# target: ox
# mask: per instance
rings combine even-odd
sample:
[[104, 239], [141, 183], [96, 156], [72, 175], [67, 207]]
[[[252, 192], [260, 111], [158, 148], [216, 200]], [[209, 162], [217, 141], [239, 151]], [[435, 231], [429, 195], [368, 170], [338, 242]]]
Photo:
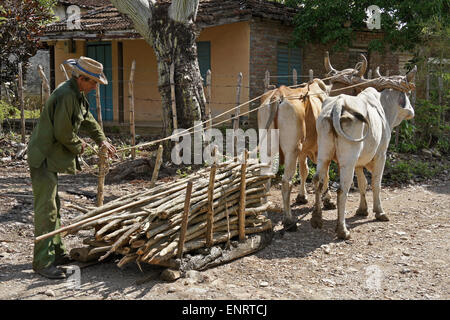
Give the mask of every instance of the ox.
[[[296, 169], [297, 157], [299, 160], [300, 168], [301, 184], [297, 201], [303, 203], [307, 201], [305, 184], [308, 173], [307, 156], [316, 163], [317, 147], [317, 136], [315, 126], [316, 120], [321, 110], [322, 103], [328, 95], [331, 86], [326, 86], [320, 79], [314, 79], [312, 82], [301, 88], [293, 89], [283, 86], [277, 89], [273, 92], [269, 92], [264, 95], [262, 99], [267, 106], [258, 110], [258, 124], [259, 128], [273, 129], [279, 129], [279, 150], [275, 144], [270, 144], [271, 138], [268, 136], [261, 139], [268, 139], [268, 151], [267, 158], [270, 159], [279, 151], [280, 153], [280, 163], [284, 163], [285, 167], [282, 179], [282, 190], [284, 214], [283, 225], [288, 230], [296, 230], [296, 222], [292, 217], [290, 205], [290, 195], [292, 187], [291, 180], [295, 173]], [[325, 203], [330, 205], [329, 201], [330, 197], [325, 197]]]
[[[302, 204], [307, 203], [306, 181], [309, 171], [307, 163], [307, 157], [316, 164], [317, 152], [317, 136], [315, 123], [322, 109], [322, 102], [327, 98], [331, 91], [331, 85], [327, 86], [321, 79], [315, 79], [301, 88], [293, 89], [283, 86], [273, 91], [267, 92], [262, 98], [262, 108], [258, 110], [258, 127], [268, 129], [279, 129], [279, 150], [277, 145], [271, 143], [270, 133], [260, 139], [260, 146], [263, 142], [268, 144], [266, 158], [271, 159], [276, 153], [280, 152], [280, 164], [284, 163], [285, 167], [282, 182], [283, 211], [284, 213], [283, 222], [284, 227], [288, 232], [297, 230], [296, 221], [292, 216], [290, 205], [290, 195], [292, 187], [291, 181], [296, 171], [296, 162], [298, 157], [300, 171], [301, 183], [296, 202]], [[339, 71], [331, 67], [327, 51], [324, 61], [326, 70], [332, 71], [334, 76], [347, 75], [352, 77], [361, 78], [367, 69], [367, 59], [361, 54], [362, 61], [357, 64], [354, 69], [347, 69]], [[326, 187], [323, 192], [324, 209], [334, 209], [335, 205], [331, 201], [331, 197]], [[325, 183], [329, 180], [327, 171]]]
[[[354, 172], [356, 173], [360, 195], [360, 202], [357, 215], [368, 216], [365, 194], [367, 183], [363, 170], [364, 167], [372, 173], [373, 206], [376, 219], [383, 221], [389, 220], [381, 205], [380, 196], [381, 183], [388, 145], [390, 140], [392, 129], [403, 121], [414, 117], [414, 111], [404, 90], [385, 89], [380, 92], [370, 86], [356, 96], [342, 95], [327, 98], [323, 103], [321, 112], [316, 122], [316, 126], [318, 137], [318, 153], [317, 172], [312, 180], [315, 186], [315, 204], [312, 216], [311, 223], [314, 228], [322, 228], [321, 193], [323, 188], [327, 187], [327, 179], [329, 164], [334, 158], [339, 167], [340, 183], [337, 193], [338, 220], [336, 229], [338, 238], [347, 239], [351, 236], [345, 224], [345, 208], [348, 192], [353, 180]], [[396, 76], [397, 88], [407, 88], [411, 90], [414, 86], [411, 82], [414, 78], [417, 67], [404, 77]], [[380, 78], [380, 83], [387, 83], [386, 79]]]

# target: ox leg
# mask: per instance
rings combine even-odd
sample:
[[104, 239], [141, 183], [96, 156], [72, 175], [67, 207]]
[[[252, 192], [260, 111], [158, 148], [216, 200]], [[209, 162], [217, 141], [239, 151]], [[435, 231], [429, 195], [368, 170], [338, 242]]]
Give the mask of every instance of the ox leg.
[[338, 218], [336, 230], [338, 238], [343, 239], [350, 239], [350, 233], [347, 228], [345, 221], [345, 208], [349, 190], [351, 186], [354, 174], [354, 164], [348, 164], [340, 167], [339, 171], [340, 177], [340, 186], [337, 192], [337, 196]]
[[356, 212], [356, 215], [361, 216], [368, 216], [368, 210], [366, 198], [366, 194], [367, 182], [366, 178], [364, 174], [363, 167], [356, 167], [355, 170], [357, 178], [359, 191], [360, 193], [360, 202], [359, 207]]
[[295, 173], [296, 167], [297, 153], [293, 152], [286, 152], [285, 157], [285, 168], [284, 173], [282, 179], [282, 193], [284, 209], [284, 217], [283, 224], [286, 231], [296, 231], [297, 229], [296, 220], [292, 216], [290, 204], [290, 196], [292, 187], [292, 183], [291, 181]]
[[329, 210], [336, 209], [336, 205], [331, 201], [331, 194], [330, 194], [328, 186], [329, 182], [329, 170], [327, 170], [326, 173], [325, 179], [323, 185], [323, 191], [322, 195], [323, 207], [324, 210]]
[[324, 189], [327, 189], [328, 183], [328, 169], [331, 161], [325, 161], [323, 162], [319, 160], [317, 164], [317, 171], [313, 178], [313, 182], [315, 190], [315, 203], [314, 208], [312, 213], [311, 224], [313, 228], [322, 228], [323, 224], [322, 217], [322, 196]]
[[296, 203], [303, 204], [307, 204], [308, 202], [307, 198], [306, 185], [306, 180], [308, 176], [309, 170], [307, 163], [307, 158], [304, 154], [300, 153], [299, 156], [300, 175], [301, 181], [299, 193], [296, 199]]
[[373, 210], [375, 214], [376, 219], [380, 221], [389, 221], [389, 218], [384, 211], [381, 204], [380, 194], [381, 188], [381, 182], [384, 169], [386, 155], [384, 153], [380, 158], [375, 160], [372, 175], [373, 202]]

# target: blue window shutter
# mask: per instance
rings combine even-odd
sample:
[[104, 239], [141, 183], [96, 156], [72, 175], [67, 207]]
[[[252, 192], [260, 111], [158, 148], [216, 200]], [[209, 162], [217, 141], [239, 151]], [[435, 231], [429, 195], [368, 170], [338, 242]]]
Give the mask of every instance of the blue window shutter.
[[[292, 75], [293, 69], [296, 69], [298, 75], [302, 74], [301, 73], [301, 51], [299, 47], [291, 48], [286, 44], [278, 43], [277, 50], [277, 86], [284, 85], [288, 86], [293, 84]], [[298, 78], [297, 83], [301, 82]]]
[[197, 42], [197, 48], [198, 62], [200, 70], [201, 75], [205, 83], [206, 79], [206, 75], [208, 70], [211, 69], [210, 45], [210, 41], [200, 41], [202, 42]]

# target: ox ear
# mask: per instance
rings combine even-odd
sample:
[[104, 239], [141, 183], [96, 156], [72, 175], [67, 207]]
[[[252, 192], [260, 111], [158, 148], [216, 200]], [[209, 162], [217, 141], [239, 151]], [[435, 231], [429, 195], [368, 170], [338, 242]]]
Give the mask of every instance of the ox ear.
[[407, 107], [406, 106], [406, 104], [407, 98], [406, 93], [403, 92], [399, 92], [398, 102], [400, 107], [403, 108]]
[[415, 78], [415, 76], [417, 72], [417, 65], [415, 65], [413, 69], [409, 72], [406, 74], [406, 78], [409, 83], [413, 82]]

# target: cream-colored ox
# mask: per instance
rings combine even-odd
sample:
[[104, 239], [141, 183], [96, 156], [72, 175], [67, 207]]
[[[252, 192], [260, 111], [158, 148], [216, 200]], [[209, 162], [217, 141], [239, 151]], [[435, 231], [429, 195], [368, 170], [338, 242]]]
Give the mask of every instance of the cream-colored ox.
[[[258, 110], [258, 124], [259, 128], [272, 129], [279, 129], [279, 151], [276, 147], [276, 143], [271, 145], [271, 138], [270, 133], [262, 138], [268, 140], [268, 146], [266, 158], [270, 160], [276, 153], [280, 152], [280, 164], [284, 163], [284, 173], [282, 179], [282, 189], [284, 216], [283, 223], [286, 230], [296, 230], [296, 221], [292, 216], [290, 205], [290, 195], [292, 186], [291, 181], [296, 171], [297, 158], [299, 158], [301, 182], [300, 191], [296, 201], [303, 203], [307, 202], [305, 183], [308, 173], [307, 156], [316, 163], [317, 147], [317, 136], [315, 126], [316, 120], [321, 110], [322, 103], [329, 94], [330, 86], [326, 86], [320, 79], [314, 79], [314, 81], [304, 87], [293, 89], [283, 86], [267, 93], [263, 96], [262, 101], [267, 106]], [[329, 198], [326, 198], [328, 206]], [[260, 152], [265, 152], [265, 150], [260, 150]], [[264, 142], [260, 141], [260, 145]]]
[[[279, 149], [277, 144], [271, 144], [271, 133], [262, 136], [259, 145], [268, 145], [267, 149], [260, 149], [260, 152], [265, 152], [264, 158], [269, 160], [269, 166], [274, 156], [279, 152], [280, 156], [280, 163], [285, 165], [282, 179], [283, 217], [284, 230], [293, 231], [297, 230], [296, 221], [292, 216], [290, 204], [290, 195], [292, 187], [291, 181], [296, 171], [297, 157], [299, 162], [301, 182], [299, 193], [296, 199], [297, 203], [303, 204], [307, 203], [306, 181], [309, 171], [307, 163], [307, 157], [316, 164], [317, 152], [317, 144], [316, 121], [321, 111], [323, 101], [330, 93], [331, 85], [326, 85], [321, 79], [316, 79], [294, 90], [284, 86], [268, 92], [261, 98], [262, 106], [258, 111], [258, 128], [263, 129], [279, 129]], [[337, 75], [343, 74], [358, 77], [362, 77], [366, 70], [367, 61], [362, 54], [362, 61], [353, 69], [346, 69], [341, 71], [333, 70]], [[324, 209], [332, 209], [336, 207], [332, 202], [327, 188], [323, 191]], [[324, 60], [326, 69], [329, 64], [328, 52]], [[325, 178], [328, 182], [328, 173]]]
[[[370, 83], [366, 80], [360, 78], [356, 82], [367, 88], [356, 96], [342, 95], [327, 98], [323, 103], [321, 112], [316, 123], [318, 138], [318, 149], [317, 172], [313, 179], [316, 190], [316, 200], [311, 221], [312, 226], [316, 228], [322, 227], [321, 192], [328, 184], [328, 170], [331, 160], [335, 160], [339, 167], [339, 188], [337, 194], [338, 219], [336, 231], [339, 238], [348, 239], [350, 234], [345, 223], [345, 208], [348, 192], [353, 180], [354, 172], [356, 172], [360, 196], [360, 202], [357, 215], [368, 216], [367, 204], [365, 195], [367, 183], [363, 170], [364, 167], [372, 173], [373, 207], [376, 219], [383, 221], [389, 220], [381, 205], [380, 191], [387, 150], [391, 135], [392, 129], [403, 121], [414, 117], [414, 111], [407, 96], [406, 92], [415, 88], [413, 82], [417, 67], [405, 76], [381, 77]], [[350, 78], [348, 84], [353, 83]]]

